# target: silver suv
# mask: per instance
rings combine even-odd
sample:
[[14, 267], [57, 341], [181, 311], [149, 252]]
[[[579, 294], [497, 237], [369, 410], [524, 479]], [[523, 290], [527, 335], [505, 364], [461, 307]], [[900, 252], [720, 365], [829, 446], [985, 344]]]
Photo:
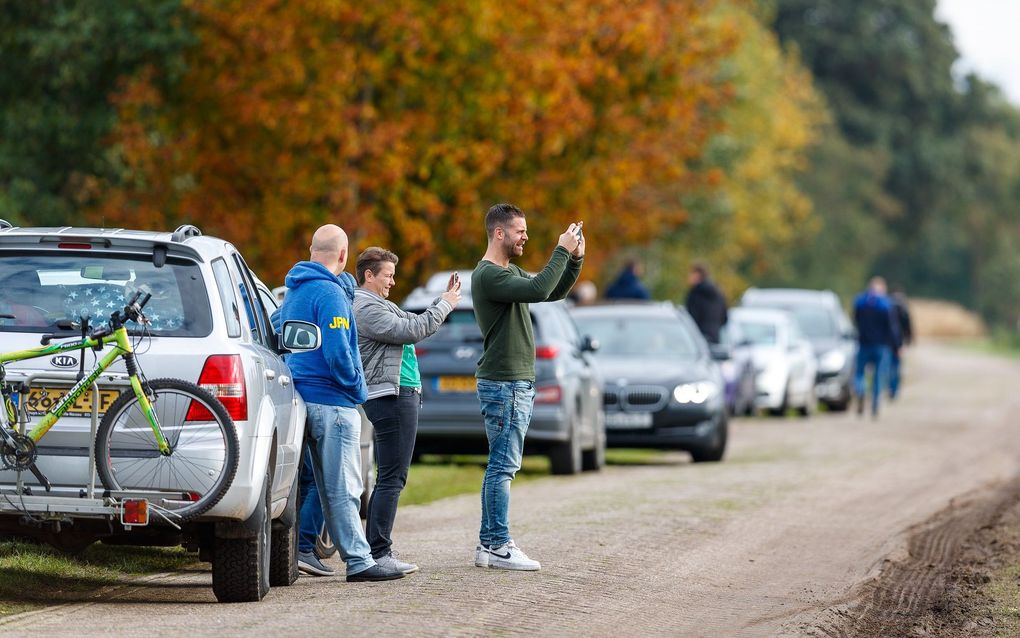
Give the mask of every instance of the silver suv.
[[[239, 464], [231, 485], [220, 501], [202, 516], [176, 527], [155, 522], [143, 527], [124, 527], [108, 519], [71, 516], [44, 520], [7, 511], [0, 518], [0, 533], [29, 535], [68, 549], [79, 549], [99, 539], [107, 543], [143, 545], [184, 545], [212, 564], [214, 592], [220, 601], [259, 601], [273, 585], [289, 585], [296, 580], [298, 478], [306, 407], [296, 392], [268, 316], [277, 307], [276, 297], [252, 272], [237, 249], [227, 241], [202, 235], [195, 226], [182, 226], [172, 233], [90, 228], [15, 228], [0, 220], [0, 313], [12, 318], [0, 318], [0, 351], [36, 348], [45, 334], [57, 339], [79, 336], [67, 325], [86, 316], [98, 328], [139, 289], [153, 295], [144, 311], [151, 321], [146, 335], [131, 322], [139, 365], [147, 378], [172, 377], [197, 383], [220, 399], [233, 419], [239, 444]], [[95, 480], [90, 471], [91, 392], [40, 441], [37, 466], [53, 485], [49, 493], [23, 475], [35, 495], [85, 497], [85, 486]], [[96, 353], [89, 351], [6, 364], [8, 378], [32, 380], [27, 402], [30, 415], [40, 415], [73, 384], [82, 356], [86, 370], [92, 367]], [[99, 416], [127, 386], [123, 359], [99, 380]], [[13, 470], [0, 472], [0, 493], [12, 494], [17, 478]]]

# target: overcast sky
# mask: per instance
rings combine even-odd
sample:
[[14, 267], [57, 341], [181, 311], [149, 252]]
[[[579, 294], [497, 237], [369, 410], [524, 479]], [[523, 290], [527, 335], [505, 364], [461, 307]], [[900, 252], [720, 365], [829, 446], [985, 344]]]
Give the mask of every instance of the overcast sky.
[[955, 71], [961, 74], [971, 71], [999, 85], [1014, 104], [1020, 105], [1020, 16], [1020, 0], [938, 0], [936, 15], [940, 21], [947, 23], [951, 28], [956, 46], [962, 57]]

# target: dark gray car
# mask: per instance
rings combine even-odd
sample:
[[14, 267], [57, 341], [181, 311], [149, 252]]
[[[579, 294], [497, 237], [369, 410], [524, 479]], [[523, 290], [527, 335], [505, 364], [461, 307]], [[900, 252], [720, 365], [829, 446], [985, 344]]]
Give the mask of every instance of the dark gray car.
[[[536, 342], [536, 395], [533, 416], [525, 441], [525, 454], [548, 454], [553, 474], [572, 474], [583, 470], [597, 470], [603, 465], [606, 443], [601, 391], [602, 380], [591, 358], [592, 344], [582, 339], [562, 302], [530, 304]], [[486, 437], [475, 386], [475, 372], [482, 349], [482, 336], [476, 322], [470, 296], [470, 272], [461, 272], [462, 300], [435, 335], [419, 343], [416, 347], [423, 387], [423, 406], [419, 419], [416, 453], [483, 453], [487, 451]], [[407, 311], [420, 312], [445, 290], [451, 271], [435, 274], [424, 287], [415, 290], [402, 305]]]
[[721, 460], [726, 448], [728, 423], [724, 392], [724, 381], [717, 363], [712, 357], [707, 343], [686, 311], [669, 303], [622, 303], [613, 305], [577, 307], [570, 311], [580, 331], [599, 343], [595, 358], [605, 380], [604, 395], [608, 444], [615, 447], [643, 447], [680, 449], [689, 451], [696, 462]]
[[786, 310], [794, 317], [801, 331], [811, 344], [816, 360], [816, 395], [831, 411], [842, 411], [846, 409], [852, 396], [852, 383], [855, 347], [855, 333], [851, 322], [844, 311], [838, 297], [834, 292], [827, 290], [749, 288], [741, 298], [740, 305]]

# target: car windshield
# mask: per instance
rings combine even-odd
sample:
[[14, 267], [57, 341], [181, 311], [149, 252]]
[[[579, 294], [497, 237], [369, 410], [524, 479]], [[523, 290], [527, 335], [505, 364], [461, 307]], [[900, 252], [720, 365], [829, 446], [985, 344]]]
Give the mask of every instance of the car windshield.
[[[162, 268], [156, 268], [149, 258], [127, 258], [77, 254], [69, 255], [4, 253], [0, 257], [0, 314], [8, 316], [0, 318], [0, 332], [50, 332], [55, 330], [57, 321], [88, 317], [93, 327], [108, 325], [110, 315], [117, 310], [121, 310], [136, 292], [142, 291], [152, 295], [144, 311], [149, 320], [148, 331], [155, 336], [206, 336], [212, 332], [211, 312], [198, 263], [170, 258]], [[127, 322], [128, 331], [139, 332], [142, 328], [133, 322]]]
[[694, 338], [679, 319], [634, 317], [590, 317], [577, 314], [574, 318], [580, 332], [591, 337], [599, 342], [599, 348], [594, 355], [598, 357], [638, 357], [694, 359], [698, 356], [699, 350]]
[[832, 314], [822, 307], [802, 305], [788, 307], [787, 309], [794, 317], [802, 333], [809, 338], [832, 338], [838, 335], [837, 327]]
[[738, 320], [734, 322], [742, 339], [747, 341], [754, 345], [777, 345], [777, 332], [776, 325], [772, 323], [748, 320]]

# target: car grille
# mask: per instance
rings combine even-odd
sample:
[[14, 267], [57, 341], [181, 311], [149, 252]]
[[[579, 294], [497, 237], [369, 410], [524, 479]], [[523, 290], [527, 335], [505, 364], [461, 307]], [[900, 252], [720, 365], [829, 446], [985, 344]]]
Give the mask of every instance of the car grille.
[[638, 412], [652, 412], [660, 410], [666, 403], [668, 399], [668, 390], [664, 388], [655, 386], [628, 386], [623, 388], [617, 387], [607, 387], [604, 391], [604, 397], [603, 401], [605, 406], [619, 406], [623, 411]]

